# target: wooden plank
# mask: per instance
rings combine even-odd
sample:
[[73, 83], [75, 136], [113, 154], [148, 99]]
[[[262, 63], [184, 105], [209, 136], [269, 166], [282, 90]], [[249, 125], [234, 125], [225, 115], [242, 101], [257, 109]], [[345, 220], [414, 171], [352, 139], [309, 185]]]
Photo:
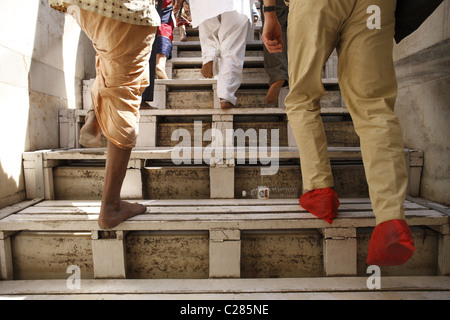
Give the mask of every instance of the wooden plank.
[[[97, 149], [83, 149], [59, 150], [51, 151], [45, 154], [45, 158], [48, 160], [106, 160], [106, 149], [102, 148]], [[155, 147], [153, 148], [134, 148], [131, 154], [131, 160], [142, 159], [171, 159], [174, 147]], [[360, 147], [330, 147], [328, 148], [331, 160], [338, 159], [361, 159]], [[226, 148], [223, 149], [223, 154], [233, 154], [235, 159], [241, 158], [241, 152], [246, 159], [249, 159], [250, 154], [255, 152], [259, 159], [259, 149], [253, 150], [247, 146], [243, 153], [234, 146], [231, 150]], [[293, 147], [280, 146], [278, 150], [279, 158], [283, 159], [284, 158], [299, 159], [299, 154], [297, 146]], [[202, 155], [204, 149], [199, 149], [192, 147], [191, 154], [186, 157], [192, 158], [196, 152], [201, 152]], [[271, 153], [270, 146], [266, 152]]]
[[[106, 148], [93, 148], [85, 149], [68, 149], [49, 150], [44, 153], [44, 158], [46, 161], [51, 160], [106, 160]], [[142, 159], [171, 159], [174, 147], [141, 147], [139, 148], [134, 148], [131, 154], [131, 160]], [[360, 147], [346, 147], [330, 146], [328, 149], [331, 160], [338, 159], [361, 159], [361, 152]], [[298, 148], [295, 146], [279, 146], [279, 158], [289, 158], [298, 159], [299, 155]], [[230, 150], [224, 149], [223, 154], [233, 153], [235, 158], [239, 157], [240, 153], [235, 146]], [[246, 160], [252, 152], [258, 152], [258, 150], [253, 151], [250, 147], [246, 147], [244, 154]], [[203, 149], [198, 149], [192, 148], [191, 156], [193, 156], [195, 152], [203, 152]], [[27, 157], [31, 155], [35, 152], [27, 152], [23, 155]], [[405, 155], [410, 151], [405, 148]]]
[[[334, 221], [332, 226], [309, 213], [280, 213], [250, 214], [193, 214], [189, 215], [167, 214], [143, 214], [132, 218], [119, 225], [115, 230], [206, 230], [214, 229], [269, 230], [295, 229], [349, 227], [375, 227], [375, 218], [371, 212], [342, 212]], [[64, 230], [99, 230], [97, 222], [98, 214], [80, 214], [76, 215], [66, 214], [62, 215], [56, 214], [26, 215], [16, 214], [0, 221], [0, 230], [6, 231], [27, 230], [53, 231]], [[433, 211], [425, 211], [417, 210], [410, 214], [406, 213], [408, 225], [439, 225], [448, 224], [448, 217]]]
[[240, 230], [219, 230], [210, 230], [209, 253], [209, 278], [240, 278], [241, 260], [241, 251]]
[[356, 228], [350, 228], [329, 228], [323, 229], [323, 259], [325, 276], [355, 276], [357, 273], [357, 247]]
[[[184, 66], [202, 66], [203, 61], [201, 56], [197, 56], [199, 57], [179, 57], [171, 59], [171, 61], [172, 65], [177, 67]], [[244, 64], [245, 66], [257, 64], [262, 64], [264, 60], [265, 59], [261, 56], [248, 56], [244, 58]], [[158, 81], [162, 81], [160, 80], [155, 80]]]
[[124, 239], [92, 239], [92, 247], [94, 271], [94, 277], [98, 279], [126, 279], [126, 251]]
[[[441, 275], [450, 275], [450, 234], [440, 234], [439, 236], [438, 249], [438, 274]], [[448, 230], [448, 225], [447, 228]]]
[[[182, 109], [183, 115], [188, 116], [214, 115], [218, 114], [247, 115], [262, 114], [275, 115], [285, 115], [286, 113], [285, 108], [275, 107], [265, 107], [243, 108], [219, 109], [210, 107], [212, 108], [202, 108], [204, 109], [192, 108]], [[141, 116], [151, 115], [160, 116], [180, 116], [180, 109], [142, 109], [141, 112]], [[325, 107], [321, 109], [321, 114], [333, 114], [337, 115], [348, 114], [348, 110], [346, 108], [338, 107]]]
[[[203, 77], [201, 73], [201, 65], [199, 64], [193, 67], [189, 66], [181, 66], [172, 64], [172, 66], [168, 65], [166, 67], [166, 72], [169, 77], [172, 71], [172, 79], [177, 80], [185, 80], [189, 79], [191, 80], [202, 79]], [[269, 81], [268, 75], [262, 64], [258, 66], [244, 68], [242, 74], [243, 80], [260, 79], [264, 79], [267, 84]], [[186, 95], [183, 96], [187, 99]]]
[[[194, 206], [153, 206], [148, 207], [147, 212], [153, 214], [153, 213], [164, 214], [210, 214], [233, 213], [272, 213], [277, 212], [281, 213], [294, 212], [304, 212], [306, 211], [297, 204], [292, 204], [288, 205], [257, 205], [251, 206], [247, 205], [243, 206], [235, 205], [231, 206], [225, 205], [201, 206], [202, 205]], [[22, 214], [49, 214], [53, 213], [62, 214], [93, 213], [98, 213], [101, 208], [92, 206], [84, 207], [80, 206], [64, 207], [46, 207], [42, 204], [41, 206], [29, 207], [19, 212]], [[339, 207], [339, 212], [366, 211], [371, 211], [371, 203], [353, 204], [344, 204]], [[405, 203], [405, 209], [423, 210], [425, 208], [413, 203]], [[138, 202], [145, 205], [145, 202]]]
[[0, 220], [10, 215], [18, 212], [28, 207], [33, 206], [39, 204], [42, 200], [43, 202], [44, 198], [35, 198], [37, 199], [32, 199], [34, 200], [20, 202], [14, 205], [10, 206], [0, 209]]
[[[202, 199], [198, 200], [186, 199], [181, 200], [139, 200], [138, 202], [148, 207], [155, 206], [171, 206], [175, 207], [180, 206], [210, 206], [214, 205], [223, 206], [243, 206], [266, 205], [298, 205], [298, 199]], [[101, 202], [100, 200], [47, 200], [40, 203], [37, 203], [36, 206], [52, 207], [65, 207], [78, 206], [83, 207], [96, 206], [100, 206]], [[341, 204], [349, 204], [353, 203], [358, 204], [370, 203], [370, 198], [340, 198]], [[409, 203], [407, 200], [405, 203]]]
[[0, 280], [12, 280], [14, 279], [13, 272], [13, 260], [11, 248], [11, 238], [9, 237], [2, 237], [0, 240]]
[[[251, 300], [262, 301], [261, 305], [268, 304], [262, 300], [366, 300], [450, 300], [450, 291], [422, 291], [418, 292], [410, 291], [395, 292], [377, 291], [372, 292], [317, 292], [273, 293], [217, 293], [201, 294], [194, 293], [182, 294], [122, 294], [76, 294], [70, 293], [53, 295], [49, 294], [41, 295], [37, 294], [29, 295], [0, 295], [0, 299], [13, 300], [96, 300], [143, 300], [147, 301], [152, 300], [157, 301], [182, 300]], [[179, 314], [178, 310], [173, 314]]]
[[[283, 293], [298, 292], [309, 293], [332, 292], [355, 292], [359, 294], [366, 292], [375, 292], [366, 287], [367, 277], [329, 277], [325, 278], [289, 278], [267, 279], [138, 279], [91, 280], [82, 278], [80, 289], [68, 290], [66, 280], [28, 280], [6, 281], [0, 282], [0, 295], [62, 294], [147, 294], [151, 293], [178, 294], [186, 294], [195, 293], [199, 294], [218, 293], [224, 294], [239, 293]], [[428, 292], [432, 291], [441, 292], [450, 292], [450, 277], [438, 276], [434, 277], [426, 276], [422, 277], [381, 277], [381, 291], [386, 292]]]

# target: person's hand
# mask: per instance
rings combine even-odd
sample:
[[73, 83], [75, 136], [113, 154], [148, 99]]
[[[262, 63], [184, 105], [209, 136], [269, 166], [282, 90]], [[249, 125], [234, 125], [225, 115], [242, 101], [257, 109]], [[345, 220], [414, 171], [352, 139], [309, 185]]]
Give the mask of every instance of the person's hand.
[[282, 34], [281, 27], [276, 16], [275, 12], [269, 12], [265, 14], [265, 18], [262, 36], [262, 40], [267, 49], [269, 53], [273, 53], [282, 52], [283, 48]]

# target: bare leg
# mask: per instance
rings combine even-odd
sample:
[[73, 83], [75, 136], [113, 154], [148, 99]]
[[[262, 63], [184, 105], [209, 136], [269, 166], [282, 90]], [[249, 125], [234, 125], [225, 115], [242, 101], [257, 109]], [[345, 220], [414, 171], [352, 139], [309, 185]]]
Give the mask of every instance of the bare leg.
[[109, 141], [108, 142], [108, 146], [106, 166], [105, 179], [100, 214], [98, 222], [101, 229], [111, 229], [118, 225], [122, 222], [127, 219], [145, 212], [147, 207], [137, 203], [130, 203], [125, 201], [121, 201], [120, 197], [120, 193], [125, 176], [131, 152], [131, 149], [121, 149]]
[[285, 80], [283, 79], [281, 80], [275, 81], [270, 87], [266, 96], [265, 100], [267, 104], [275, 104], [278, 100], [279, 94], [283, 84], [284, 84]]
[[157, 54], [156, 59], [156, 68], [155, 72], [158, 77], [158, 79], [168, 79], [168, 77], [165, 70], [166, 66], [166, 62], [167, 58], [166, 55], [162, 54]]
[[185, 25], [181, 25], [179, 28], [180, 34], [181, 36], [180, 41], [187, 41], [186, 25], [185, 27]]
[[88, 112], [85, 118], [85, 123], [80, 131], [80, 144], [85, 147], [92, 148], [101, 147], [101, 130], [97, 121], [94, 110], [92, 109], [88, 111]]

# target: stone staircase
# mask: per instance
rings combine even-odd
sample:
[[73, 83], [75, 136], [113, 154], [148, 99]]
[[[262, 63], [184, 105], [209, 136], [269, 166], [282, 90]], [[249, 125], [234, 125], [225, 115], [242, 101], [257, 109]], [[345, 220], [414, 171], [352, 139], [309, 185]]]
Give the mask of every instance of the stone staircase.
[[[337, 58], [333, 53], [323, 70], [323, 82], [327, 92], [321, 102], [333, 171], [341, 204], [338, 218], [330, 225], [305, 211], [297, 203], [302, 190], [298, 151], [291, 133], [283, 102], [289, 88], [284, 88], [276, 105], [265, 105], [264, 99], [269, 84], [263, 65], [262, 45], [257, 32], [248, 39], [243, 82], [237, 94], [239, 108], [220, 110], [216, 90], [216, 79], [201, 79], [200, 45], [194, 30], [190, 30], [188, 42], [174, 41], [173, 58], [166, 65], [170, 80], [156, 80], [154, 100], [149, 108], [141, 110], [140, 134], [137, 146], [132, 152], [122, 193], [123, 198], [136, 200], [148, 207], [147, 213], [128, 220], [112, 230], [101, 231], [97, 224], [104, 174], [106, 148], [88, 149], [79, 146], [78, 138], [87, 110], [61, 110], [59, 114], [60, 149], [26, 152], [23, 156], [27, 201], [0, 210], [0, 297], [42, 299], [102, 298], [167, 299], [303, 299], [317, 298], [358, 299], [408, 298], [445, 299], [450, 298], [450, 253], [449, 208], [417, 198], [424, 155], [420, 150], [404, 149], [410, 176], [409, 195], [405, 205], [407, 220], [412, 229], [417, 249], [412, 259], [402, 266], [381, 268], [382, 287], [372, 291], [367, 281], [371, 274], [365, 261], [370, 235], [375, 223], [362, 164], [359, 141], [339, 90], [336, 71]], [[66, 280], [70, 277], [81, 278], [81, 287], [72, 288]], [[84, 83], [88, 91], [90, 81]]]

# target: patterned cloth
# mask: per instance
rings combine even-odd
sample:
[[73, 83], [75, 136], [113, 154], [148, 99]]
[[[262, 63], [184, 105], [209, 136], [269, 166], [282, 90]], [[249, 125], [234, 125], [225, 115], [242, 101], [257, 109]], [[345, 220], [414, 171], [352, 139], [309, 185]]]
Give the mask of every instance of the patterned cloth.
[[49, 5], [53, 8], [62, 12], [66, 12], [68, 5], [76, 5], [82, 9], [99, 14], [105, 17], [135, 25], [158, 26], [160, 25], [160, 19], [155, 7], [155, 0], [49, 0]]
[[174, 7], [173, 11], [175, 16], [177, 26], [183, 26], [181, 25], [190, 26], [192, 22], [192, 21], [190, 9], [189, 2], [188, 0], [174, 0]]

